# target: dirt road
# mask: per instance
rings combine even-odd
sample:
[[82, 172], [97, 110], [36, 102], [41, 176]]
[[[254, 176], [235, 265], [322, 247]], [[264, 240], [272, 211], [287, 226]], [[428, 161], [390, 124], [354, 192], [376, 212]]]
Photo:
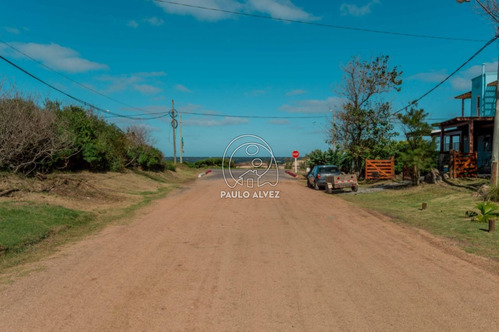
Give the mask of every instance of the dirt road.
[[498, 276], [432, 245], [415, 232], [363, 211], [357, 210], [339, 198], [309, 189], [297, 181], [283, 180], [273, 190], [280, 190], [279, 198], [221, 199], [221, 191], [228, 190], [219, 175], [211, 174], [157, 202], [130, 224], [109, 227], [96, 236], [66, 247], [55, 256], [30, 266], [34, 271], [0, 287], [0, 331], [124, 331], [210, 330], [215, 331], [330, 331], [343, 330], [400, 331], [405, 330], [424, 331], [498, 331]]

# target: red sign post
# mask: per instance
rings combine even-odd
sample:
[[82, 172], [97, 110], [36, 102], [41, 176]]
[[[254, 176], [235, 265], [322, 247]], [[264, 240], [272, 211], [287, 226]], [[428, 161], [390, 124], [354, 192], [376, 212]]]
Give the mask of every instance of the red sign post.
[[292, 152], [292, 156], [295, 160], [295, 173], [297, 173], [297, 158], [298, 158], [300, 154], [299, 155], [299, 151], [295, 150]]

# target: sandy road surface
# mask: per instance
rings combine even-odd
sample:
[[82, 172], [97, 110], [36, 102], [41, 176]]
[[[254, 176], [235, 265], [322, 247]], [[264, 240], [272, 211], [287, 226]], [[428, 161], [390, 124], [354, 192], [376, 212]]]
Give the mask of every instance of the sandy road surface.
[[363, 211], [356, 210], [339, 198], [310, 190], [295, 181], [281, 181], [276, 190], [280, 190], [280, 199], [220, 199], [220, 191], [226, 189], [223, 181], [214, 173], [157, 202], [131, 224], [109, 227], [98, 235], [65, 248], [56, 256], [35, 264], [44, 268], [0, 287], [0, 331], [83, 331], [102, 330], [164, 331], [168, 330], [265, 331], [293, 330], [302, 331], [366, 330], [377, 331], [427, 330], [440, 331], [498, 331], [498, 276], [431, 245], [413, 232]]

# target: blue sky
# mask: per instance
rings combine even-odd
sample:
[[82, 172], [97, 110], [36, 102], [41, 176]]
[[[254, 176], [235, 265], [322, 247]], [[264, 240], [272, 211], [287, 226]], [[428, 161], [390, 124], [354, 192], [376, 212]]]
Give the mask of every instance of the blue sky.
[[[229, 142], [240, 134], [260, 135], [270, 144], [276, 156], [289, 156], [292, 150], [299, 150], [302, 156], [316, 148], [325, 149], [326, 127], [330, 109], [338, 108], [341, 100], [337, 88], [342, 82], [342, 68], [354, 55], [366, 59], [383, 54], [390, 55], [390, 64], [403, 70], [403, 87], [401, 92], [388, 95], [387, 99], [398, 109], [420, 96], [464, 62], [494, 35], [494, 27], [472, 3], [459, 4], [455, 1], [411, 1], [377, 0], [342, 1], [270, 0], [176, 0], [178, 2], [252, 14], [309, 22], [412, 34], [420, 34], [480, 40], [463, 41], [408, 37], [282, 22], [185, 7], [145, 0], [113, 1], [62, 1], [58, 0], [36, 1], [18, 0], [0, 4], [0, 38], [38, 61], [33, 61], [0, 44], [0, 54], [53, 85], [75, 96], [112, 112], [129, 115], [167, 110], [174, 99], [177, 111], [191, 113], [288, 117], [317, 116], [313, 119], [253, 119], [183, 114], [183, 132], [186, 156], [220, 156]], [[419, 103], [430, 114], [433, 122], [460, 115], [461, 103], [454, 96], [470, 90], [470, 79], [481, 73], [481, 64], [486, 62], [487, 70], [495, 71], [498, 64], [498, 41], [496, 41], [446, 83]], [[0, 62], [0, 79], [5, 87], [12, 86], [43, 99], [47, 97], [71, 103], [69, 99], [42, 85], [4, 62]], [[167, 156], [172, 156], [172, 132], [168, 119], [141, 121], [109, 117], [111, 121], [124, 128], [132, 124], [148, 126], [158, 146]], [[81, 83], [122, 103], [105, 98], [79, 86], [74, 81]], [[73, 81], [49, 70], [40, 63], [57, 71]]]

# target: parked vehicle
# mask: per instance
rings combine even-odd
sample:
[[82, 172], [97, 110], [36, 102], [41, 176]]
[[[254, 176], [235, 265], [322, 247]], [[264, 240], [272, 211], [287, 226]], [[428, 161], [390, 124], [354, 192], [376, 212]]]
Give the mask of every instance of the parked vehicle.
[[308, 173], [307, 178], [307, 183], [308, 187], [313, 188], [317, 190], [326, 188], [326, 177], [329, 176], [340, 175], [341, 173], [338, 167], [334, 165], [318, 165], [313, 167], [313, 169]]
[[341, 190], [344, 188], [350, 188], [354, 192], [358, 192], [358, 185], [357, 178], [356, 174], [342, 174], [340, 175], [330, 175], [326, 177], [326, 184], [325, 191], [330, 194], [335, 190]]

